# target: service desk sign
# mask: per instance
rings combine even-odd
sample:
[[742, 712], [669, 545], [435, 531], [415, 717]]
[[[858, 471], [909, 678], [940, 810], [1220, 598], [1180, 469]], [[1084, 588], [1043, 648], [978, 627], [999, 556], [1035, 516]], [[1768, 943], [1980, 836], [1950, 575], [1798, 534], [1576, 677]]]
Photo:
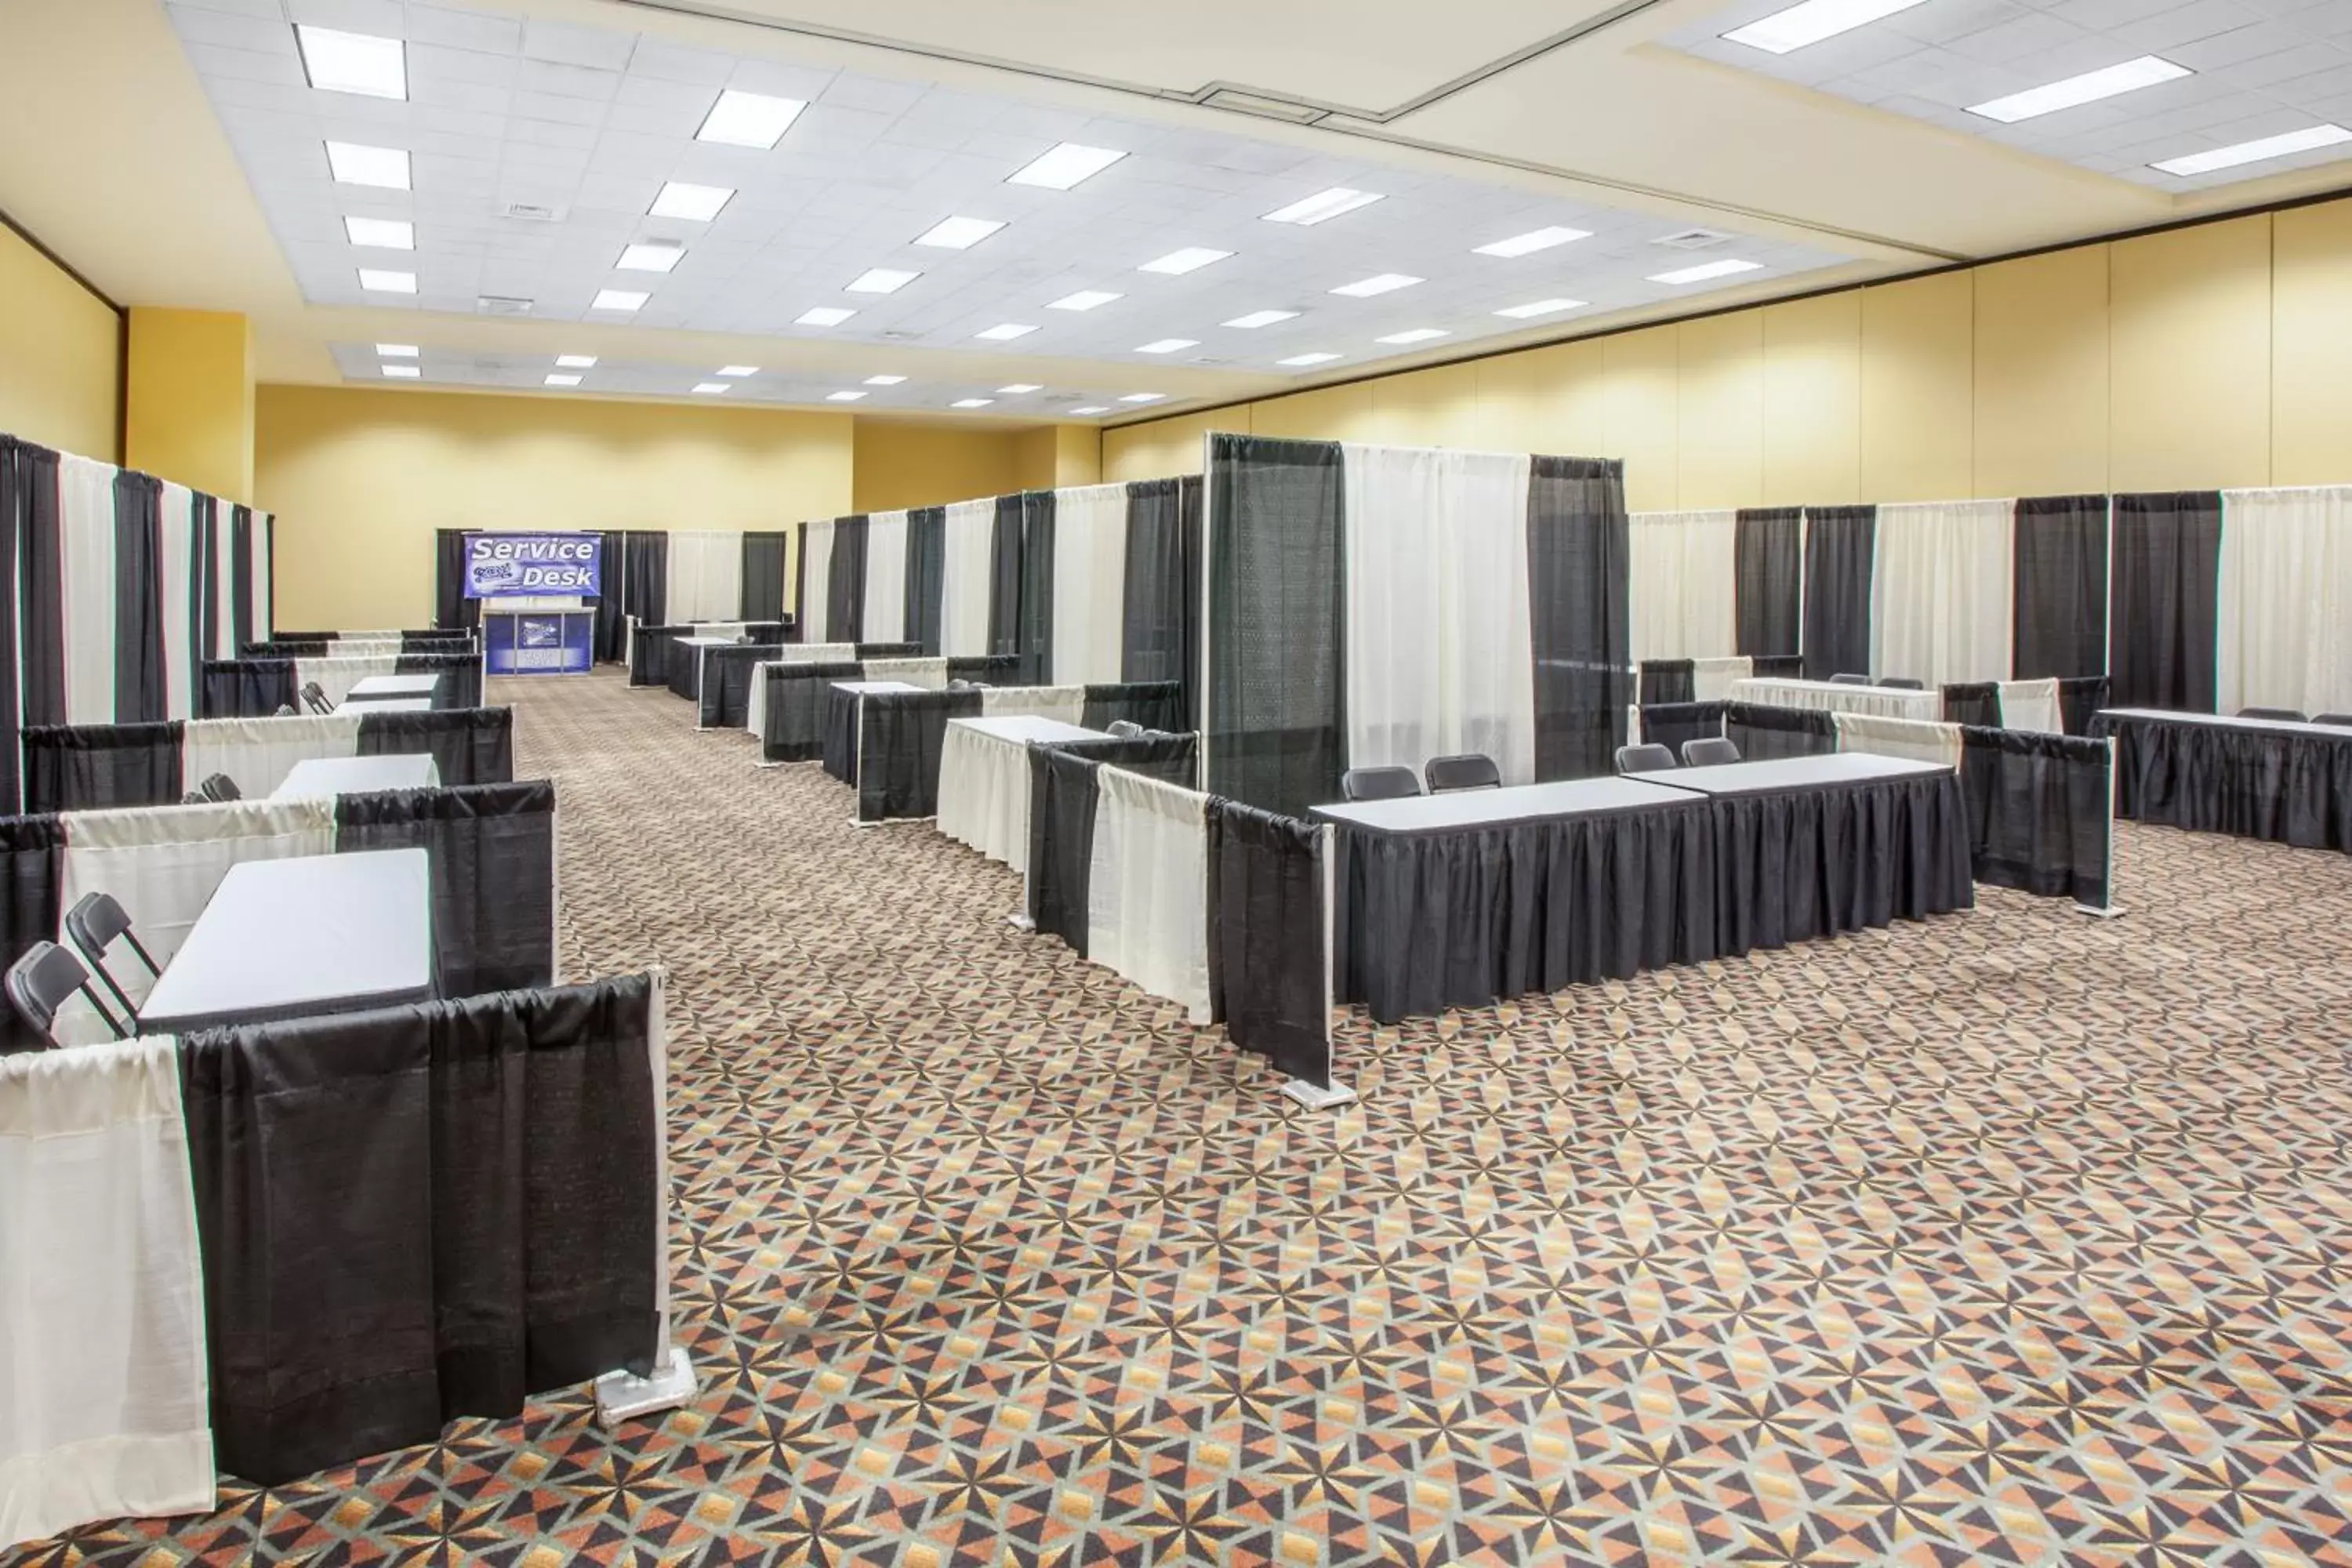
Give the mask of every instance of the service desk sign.
[[467, 534], [465, 596], [477, 599], [544, 595], [600, 595], [599, 538], [596, 534], [489, 532]]

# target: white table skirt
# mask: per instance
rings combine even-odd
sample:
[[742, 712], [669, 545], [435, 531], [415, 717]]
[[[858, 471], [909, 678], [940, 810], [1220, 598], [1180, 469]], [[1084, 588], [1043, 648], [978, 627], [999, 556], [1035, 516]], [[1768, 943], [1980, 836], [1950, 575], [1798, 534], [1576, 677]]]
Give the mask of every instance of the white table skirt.
[[1940, 690], [1902, 689], [1776, 678], [1754, 678], [1735, 681], [1729, 689], [1729, 701], [1791, 709], [1849, 713], [1933, 722], [1942, 719], [1942, 700]]
[[941, 833], [1025, 875], [1029, 843], [1030, 773], [1026, 747], [1031, 741], [1104, 739], [1101, 731], [1033, 715], [950, 720], [942, 741], [936, 824]]

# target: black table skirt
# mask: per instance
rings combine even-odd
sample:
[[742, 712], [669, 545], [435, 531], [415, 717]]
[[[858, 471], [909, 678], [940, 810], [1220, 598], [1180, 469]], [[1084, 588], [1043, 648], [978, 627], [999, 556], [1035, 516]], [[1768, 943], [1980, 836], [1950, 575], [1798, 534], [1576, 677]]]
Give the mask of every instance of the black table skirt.
[[673, 640], [667, 649], [666, 660], [666, 682], [671, 694], [690, 701], [698, 700], [703, 663], [701, 647], [682, 646]]
[[2118, 817], [2194, 831], [2215, 832], [2306, 847], [2352, 852], [2352, 732], [2342, 738], [2101, 713], [2092, 721], [2093, 734], [2113, 735], [2116, 744], [2116, 814]]
[[1958, 775], [1949, 772], [1715, 799], [1719, 947], [1727, 955], [1969, 908], [1974, 902], [1967, 814]]
[[829, 703], [835, 681], [862, 679], [863, 667], [851, 661], [790, 665], [769, 674], [761, 737], [763, 761], [773, 763], [821, 761], [824, 756]]
[[832, 777], [855, 786], [857, 781], [860, 703], [860, 694], [828, 684], [822, 762], [825, 772]]

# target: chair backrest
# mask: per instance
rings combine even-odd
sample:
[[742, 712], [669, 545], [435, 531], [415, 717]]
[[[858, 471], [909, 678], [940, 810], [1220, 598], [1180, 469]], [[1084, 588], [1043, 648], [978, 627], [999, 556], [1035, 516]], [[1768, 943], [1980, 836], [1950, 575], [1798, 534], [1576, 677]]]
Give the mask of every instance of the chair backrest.
[[1866, 686], [1871, 684], [1868, 675], [1847, 672], [1840, 672], [1832, 674], [1831, 680], [1832, 684]]
[[2305, 722], [2306, 718], [2301, 711], [2290, 709], [2267, 707], [2242, 707], [2236, 713], [2237, 718], [2276, 721]]
[[2322, 713], [2313, 718], [2310, 721], [2315, 724], [2344, 727], [2352, 727], [2352, 713]]
[[284, 717], [298, 716], [295, 709], [290, 705], [282, 703], [275, 710], [274, 717]]
[[1673, 770], [1676, 765], [1674, 753], [1666, 745], [1653, 742], [1622, 746], [1617, 749], [1615, 758], [1617, 772], [1622, 774]]
[[1736, 763], [1742, 760], [1740, 752], [1735, 742], [1724, 737], [1703, 737], [1684, 742], [1682, 748], [1682, 761], [1685, 766], [1700, 767]]
[[136, 1017], [137, 1005], [123, 984], [113, 975], [106, 962], [107, 948], [118, 940], [123, 940], [149, 972], [150, 980], [160, 978], [160, 966], [137, 937], [126, 910], [110, 894], [94, 890], [85, 895], [65, 916], [64, 924], [68, 933], [86, 963], [129, 1018]]
[[1474, 789], [1499, 788], [1502, 783], [1496, 763], [1485, 754], [1469, 753], [1431, 759], [1424, 766], [1424, 776], [1429, 793], [1435, 794]]
[[1392, 765], [1347, 770], [1342, 780], [1343, 795], [1349, 803], [1412, 797], [1423, 793], [1420, 780], [1409, 767]]
[[316, 680], [304, 683], [300, 689], [300, 694], [305, 703], [314, 714], [329, 714], [334, 711], [333, 706], [325, 697], [322, 687]]
[[1886, 677], [1879, 679], [1876, 683], [1879, 687], [1885, 689], [1924, 689], [1924, 682], [1920, 679], [1901, 677]]
[[1130, 738], [1142, 736], [1145, 732], [1143, 726], [1132, 721], [1116, 720], [1108, 724], [1108, 732], [1115, 737]]
[[205, 799], [216, 803], [226, 803], [242, 799], [241, 790], [235, 781], [224, 773], [215, 773], [202, 781], [198, 787]]
[[30, 1027], [57, 1044], [52, 1030], [58, 1009], [78, 992], [84, 994], [116, 1037], [123, 1037], [124, 1030], [89, 988], [88, 973], [72, 953], [47, 940], [37, 942], [9, 967], [2, 983], [13, 1009]]
[[209, 804], [207, 798], [200, 789], [191, 789], [184, 794], [181, 804]]

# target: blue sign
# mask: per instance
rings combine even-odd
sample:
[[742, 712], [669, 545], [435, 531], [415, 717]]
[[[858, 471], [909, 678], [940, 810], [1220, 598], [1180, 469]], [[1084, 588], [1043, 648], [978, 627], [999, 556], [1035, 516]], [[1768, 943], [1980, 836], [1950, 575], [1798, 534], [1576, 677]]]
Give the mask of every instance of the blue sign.
[[469, 533], [466, 537], [465, 596], [475, 599], [540, 595], [600, 595], [600, 539], [596, 534], [504, 533]]
[[484, 654], [487, 672], [493, 675], [571, 674], [587, 672], [593, 666], [593, 611], [534, 612], [493, 610], [483, 616]]

